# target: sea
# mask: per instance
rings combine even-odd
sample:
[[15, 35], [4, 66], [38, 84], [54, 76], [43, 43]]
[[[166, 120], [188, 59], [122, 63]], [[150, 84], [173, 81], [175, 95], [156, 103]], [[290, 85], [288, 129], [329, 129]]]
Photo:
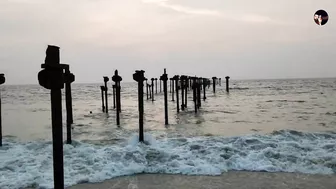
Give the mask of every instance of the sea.
[[[192, 90], [188, 92], [187, 110], [176, 112], [176, 101], [172, 101], [172, 94], [168, 92], [169, 125], [164, 125], [164, 106], [163, 95], [159, 86], [154, 96], [155, 101], [149, 100], [144, 94], [144, 117], [145, 143], [138, 143], [139, 121], [137, 84], [121, 82], [121, 109], [120, 126], [116, 126], [116, 112], [113, 108], [112, 83], [108, 83], [109, 113], [103, 113], [100, 86], [104, 83], [90, 84], [72, 84], [72, 88], [74, 123], [72, 127], [73, 144], [64, 144], [64, 178], [66, 187], [82, 183], [95, 183], [116, 177], [141, 173], [179, 174], [190, 175], [219, 175], [225, 172], [235, 170], [273, 172], [291, 172], [313, 174], [336, 174], [336, 78], [324, 79], [245, 80], [230, 80], [230, 93], [225, 91], [225, 83], [216, 86], [216, 94], [211, 87], [206, 89], [206, 100], [202, 100], [201, 108], [195, 113], [192, 98]], [[38, 85], [5, 85], [1, 85], [3, 145], [0, 149], [0, 189], [15, 189], [31, 187], [53, 189], [53, 169], [50, 91]], [[63, 140], [66, 141], [66, 122], [65, 97], [63, 92]]]

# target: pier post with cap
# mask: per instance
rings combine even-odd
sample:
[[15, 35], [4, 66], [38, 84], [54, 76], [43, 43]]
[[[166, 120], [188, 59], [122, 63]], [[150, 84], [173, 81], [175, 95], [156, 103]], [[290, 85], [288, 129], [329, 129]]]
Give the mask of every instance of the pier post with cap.
[[139, 142], [144, 142], [144, 137], [143, 120], [144, 109], [143, 102], [143, 83], [145, 79], [144, 74], [145, 71], [141, 70], [136, 70], [134, 74], [133, 75], [133, 80], [137, 81], [138, 83], [138, 98], [139, 122]]
[[71, 134], [71, 125], [73, 122], [72, 102], [71, 85], [75, 80], [75, 76], [70, 71], [69, 65], [63, 64], [62, 67], [63, 67], [65, 72], [64, 73], [65, 88], [66, 104], [66, 110], [67, 118], [66, 122], [67, 126], [67, 144], [71, 144], [72, 143]]
[[230, 77], [228, 76], [225, 77], [226, 81], [226, 92], [229, 92], [229, 81]]
[[116, 93], [116, 109], [117, 107], [116, 114], [116, 121], [118, 126], [120, 126], [120, 120], [121, 104], [120, 90], [121, 88], [120, 82], [122, 81], [122, 77], [118, 74], [118, 70], [115, 70], [115, 73], [113, 77], [112, 76], [112, 81], [116, 82], [115, 83]]
[[216, 91], [216, 83], [217, 77], [212, 77], [213, 83], [213, 93], [217, 92]]
[[180, 111], [179, 106], [179, 84], [178, 86], [179, 79], [179, 75], [176, 75], [173, 77], [173, 81], [175, 81], [176, 95], [177, 110], [177, 113], [179, 113], [179, 109]]
[[38, 74], [38, 80], [40, 85], [45, 88], [50, 90], [51, 98], [51, 107], [52, 129], [53, 157], [54, 181], [54, 189], [64, 189], [64, 175], [63, 152], [63, 134], [62, 111], [62, 95], [61, 91], [64, 87], [64, 81], [63, 72], [60, 64], [59, 47], [49, 45], [46, 51], [45, 63], [41, 65], [42, 69]]
[[152, 99], [152, 102], [154, 102], [154, 82], [155, 78], [151, 78], [151, 85], [152, 89], [151, 91], [152, 97], [151, 95]]
[[105, 97], [105, 112], [108, 113], [108, 108], [109, 110], [108, 105], [108, 90], [107, 83], [109, 80], [110, 79], [106, 76], [104, 76], [103, 79], [104, 79], [104, 83]]
[[168, 97], [167, 86], [168, 76], [166, 72], [166, 69], [164, 69], [164, 73], [160, 78], [160, 80], [164, 81], [163, 82], [164, 97], [164, 101], [165, 117], [165, 125], [168, 125]]
[[[2, 106], [1, 102], [2, 104], [1, 99], [1, 90], [0, 92], [0, 146], [2, 146], [2, 109], [1, 104]], [[5, 75], [4, 74], [0, 74], [0, 85], [4, 84], [6, 80], [5, 77]]]

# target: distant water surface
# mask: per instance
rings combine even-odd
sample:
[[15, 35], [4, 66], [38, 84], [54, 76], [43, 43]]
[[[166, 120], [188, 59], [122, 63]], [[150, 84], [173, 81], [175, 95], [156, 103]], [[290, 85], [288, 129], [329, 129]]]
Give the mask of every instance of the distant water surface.
[[[230, 93], [225, 92], [225, 83], [217, 87], [215, 95], [212, 91], [212, 87], [206, 89], [207, 100], [203, 102], [198, 114], [194, 113], [191, 90], [188, 96], [188, 108], [185, 112], [176, 113], [176, 101], [172, 102], [169, 93], [169, 126], [164, 125], [163, 96], [159, 88], [154, 103], [144, 97], [146, 138], [151, 145], [138, 145], [136, 141], [138, 130], [138, 101], [136, 83], [122, 83], [121, 94], [122, 101], [121, 126], [117, 128], [113, 107], [112, 88], [109, 89], [109, 114], [103, 113], [101, 109], [101, 101], [100, 84], [73, 84], [72, 88], [74, 119], [73, 132], [74, 145], [64, 145], [65, 157], [65, 170], [66, 184], [71, 185], [82, 182], [95, 182], [119, 176], [143, 172], [152, 173], [163, 173], [202, 174], [215, 175], [228, 170], [279, 171], [330, 174], [336, 173], [336, 79], [293, 79], [289, 80], [266, 80], [230, 81]], [[13, 86], [1, 85], [4, 144], [0, 151], [0, 188], [18, 188], [33, 185], [50, 188], [52, 184], [52, 170], [50, 92], [37, 85]], [[63, 103], [64, 141], [65, 139], [65, 103], [63, 95]]]

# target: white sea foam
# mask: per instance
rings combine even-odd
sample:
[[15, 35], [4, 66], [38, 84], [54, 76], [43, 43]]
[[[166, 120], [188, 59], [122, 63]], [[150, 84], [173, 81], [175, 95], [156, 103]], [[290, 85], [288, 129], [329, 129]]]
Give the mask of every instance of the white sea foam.
[[[87, 182], [98, 182], [118, 176], [140, 173], [166, 173], [196, 175], [217, 175], [229, 170], [242, 170], [275, 172], [275, 171], [308, 173], [315, 174], [334, 174], [336, 170], [336, 134], [309, 134], [292, 131], [281, 131], [268, 135], [252, 135], [241, 137], [232, 137], [228, 138], [218, 137], [180, 138], [162, 140], [156, 140], [149, 134], [145, 135], [146, 144], [138, 143], [138, 135], [133, 135], [127, 144], [108, 146], [102, 146], [76, 142], [72, 145], [64, 144], [64, 173], [66, 186]], [[16, 142], [11, 139], [4, 139], [4, 145], [0, 150], [0, 189], [16, 189], [34, 185], [43, 188], [53, 188], [52, 147], [51, 142], [40, 141], [25, 143]]]

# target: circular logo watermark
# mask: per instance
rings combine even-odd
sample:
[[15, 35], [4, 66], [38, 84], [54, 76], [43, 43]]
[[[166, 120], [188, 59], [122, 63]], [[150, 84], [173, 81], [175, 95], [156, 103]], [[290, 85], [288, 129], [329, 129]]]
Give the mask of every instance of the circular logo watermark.
[[315, 12], [314, 16], [314, 20], [316, 24], [321, 26], [326, 24], [328, 22], [329, 18], [328, 13], [326, 11], [322, 10], [319, 10]]

